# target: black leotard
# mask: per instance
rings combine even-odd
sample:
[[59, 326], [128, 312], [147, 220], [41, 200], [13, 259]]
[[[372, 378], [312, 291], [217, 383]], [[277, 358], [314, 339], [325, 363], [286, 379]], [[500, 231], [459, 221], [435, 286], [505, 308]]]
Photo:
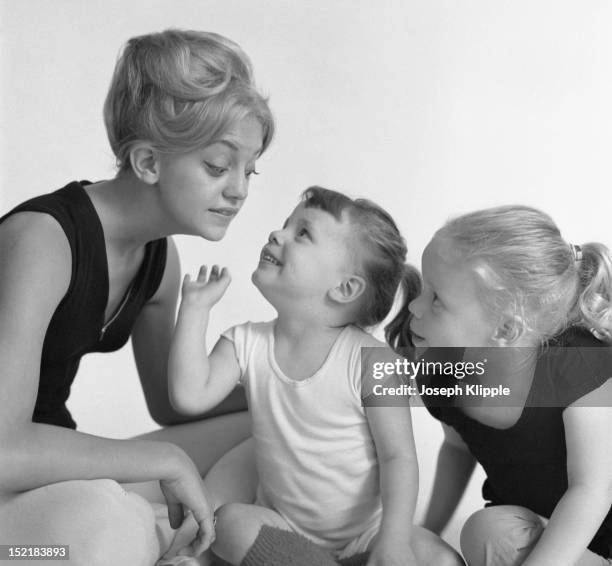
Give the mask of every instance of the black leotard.
[[77, 428], [65, 404], [82, 356], [90, 352], [107, 352], [116, 350], [123, 346], [129, 338], [133, 325], [143, 306], [158, 289], [166, 264], [167, 242], [165, 238], [147, 243], [143, 260], [139, 270], [131, 283], [119, 309], [105, 327], [104, 319], [109, 287], [107, 258], [103, 229], [95, 209], [83, 186], [90, 183], [84, 181], [71, 183], [57, 191], [28, 200], [0, 218], [0, 222], [17, 212], [32, 211], [50, 214], [59, 222], [69, 241], [72, 258], [71, 278], [68, 290], [53, 314], [44, 339], [41, 362], [38, 394], [32, 418], [33, 421], [71, 428]]

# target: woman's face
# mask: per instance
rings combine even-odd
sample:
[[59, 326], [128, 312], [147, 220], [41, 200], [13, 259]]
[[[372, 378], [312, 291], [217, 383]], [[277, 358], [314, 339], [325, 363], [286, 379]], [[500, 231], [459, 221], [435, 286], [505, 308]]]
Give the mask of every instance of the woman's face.
[[198, 235], [206, 239], [215, 241], [222, 239], [230, 223], [239, 211], [248, 194], [249, 176], [255, 172], [255, 163], [262, 149], [263, 137], [263, 130], [258, 120], [252, 117], [247, 117], [234, 125], [217, 141], [206, 147], [187, 153], [176, 155], [159, 154], [159, 169], [158, 186], [163, 208], [171, 225], [170, 232], [175, 233]]
[[481, 295], [482, 291], [477, 284], [475, 273], [457, 259], [453, 258], [449, 243], [435, 237], [424, 250], [422, 261], [423, 289], [420, 295], [410, 303], [409, 309], [413, 316], [410, 326], [415, 346], [419, 347], [480, 347], [496, 345], [494, 337], [497, 327], [497, 322], [484, 306]]

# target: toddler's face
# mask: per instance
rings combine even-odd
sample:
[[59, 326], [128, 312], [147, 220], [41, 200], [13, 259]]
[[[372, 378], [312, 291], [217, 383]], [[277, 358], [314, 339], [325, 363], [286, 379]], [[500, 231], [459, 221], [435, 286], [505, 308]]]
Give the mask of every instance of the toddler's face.
[[350, 223], [344, 215], [339, 222], [331, 213], [315, 208], [306, 208], [303, 203], [295, 209], [282, 228], [271, 233], [267, 244], [263, 247], [257, 268], [252, 277], [253, 282], [267, 299], [273, 304], [284, 297], [293, 300], [306, 300], [313, 301], [324, 300], [327, 292], [353, 273], [353, 257], [350, 251], [351, 240], [354, 236]]
[[413, 316], [411, 327], [415, 347], [472, 347], [495, 346], [493, 339], [497, 326], [496, 322], [484, 306], [479, 288], [473, 271], [461, 264], [461, 260], [452, 258], [450, 244], [446, 241], [434, 238], [428, 245], [423, 254], [422, 261], [423, 289], [420, 295], [410, 303], [409, 309]]

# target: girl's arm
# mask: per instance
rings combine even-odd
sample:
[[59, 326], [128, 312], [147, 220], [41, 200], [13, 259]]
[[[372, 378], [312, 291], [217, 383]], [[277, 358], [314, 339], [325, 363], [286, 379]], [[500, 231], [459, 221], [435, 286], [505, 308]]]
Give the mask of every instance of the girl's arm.
[[51, 216], [37, 213], [21, 213], [7, 219], [0, 227], [0, 263], [2, 270], [0, 281], [0, 398], [2, 405], [0, 414], [0, 493], [7, 494], [25, 491], [64, 480], [108, 478], [124, 482], [159, 480], [169, 505], [172, 524], [177, 526], [183, 518], [180, 503], [192, 510], [200, 526], [196, 550], [202, 550], [209, 543], [212, 532], [212, 512], [205, 497], [198, 471], [183, 451], [169, 443], [102, 439], [64, 428], [31, 422], [37, 394], [43, 341], [51, 316], [68, 288], [72, 262], [69, 244], [63, 230]]
[[207, 268], [202, 266], [196, 280], [192, 282], [187, 274], [183, 283], [182, 298], [168, 362], [168, 381], [171, 404], [179, 411], [188, 414], [198, 414], [215, 406], [230, 393], [240, 378], [240, 370], [232, 342], [221, 337], [210, 354], [207, 354], [206, 335], [211, 307], [222, 297], [230, 282], [230, 277], [226, 270], [213, 266], [209, 279], [207, 276]]
[[434, 480], [430, 500], [423, 523], [424, 527], [439, 535], [447, 525], [461, 498], [470, 479], [476, 463], [475, 459], [457, 432], [450, 426], [442, 425], [444, 430], [444, 440], [439, 452]]
[[418, 491], [418, 467], [409, 406], [402, 407], [366, 407], [366, 413], [375, 445], [380, 469], [380, 480], [383, 511], [383, 516], [378, 539], [368, 562], [370, 566], [381, 564], [416, 564], [410, 545], [412, 526]]
[[612, 379], [565, 409], [563, 415], [565, 430], [567, 455], [568, 489], [558, 503], [540, 539], [523, 564], [527, 566], [570, 566], [577, 563], [609, 511], [612, 501], [612, 413], [610, 409], [612, 398]]

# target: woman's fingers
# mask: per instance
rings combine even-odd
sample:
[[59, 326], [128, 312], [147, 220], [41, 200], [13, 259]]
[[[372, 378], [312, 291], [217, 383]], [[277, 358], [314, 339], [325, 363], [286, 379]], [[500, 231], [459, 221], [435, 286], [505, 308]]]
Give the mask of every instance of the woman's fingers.
[[212, 513], [208, 507], [201, 513], [194, 513], [194, 517], [198, 525], [198, 531], [195, 538], [185, 550], [190, 555], [197, 556], [209, 548], [215, 539], [214, 523]]

